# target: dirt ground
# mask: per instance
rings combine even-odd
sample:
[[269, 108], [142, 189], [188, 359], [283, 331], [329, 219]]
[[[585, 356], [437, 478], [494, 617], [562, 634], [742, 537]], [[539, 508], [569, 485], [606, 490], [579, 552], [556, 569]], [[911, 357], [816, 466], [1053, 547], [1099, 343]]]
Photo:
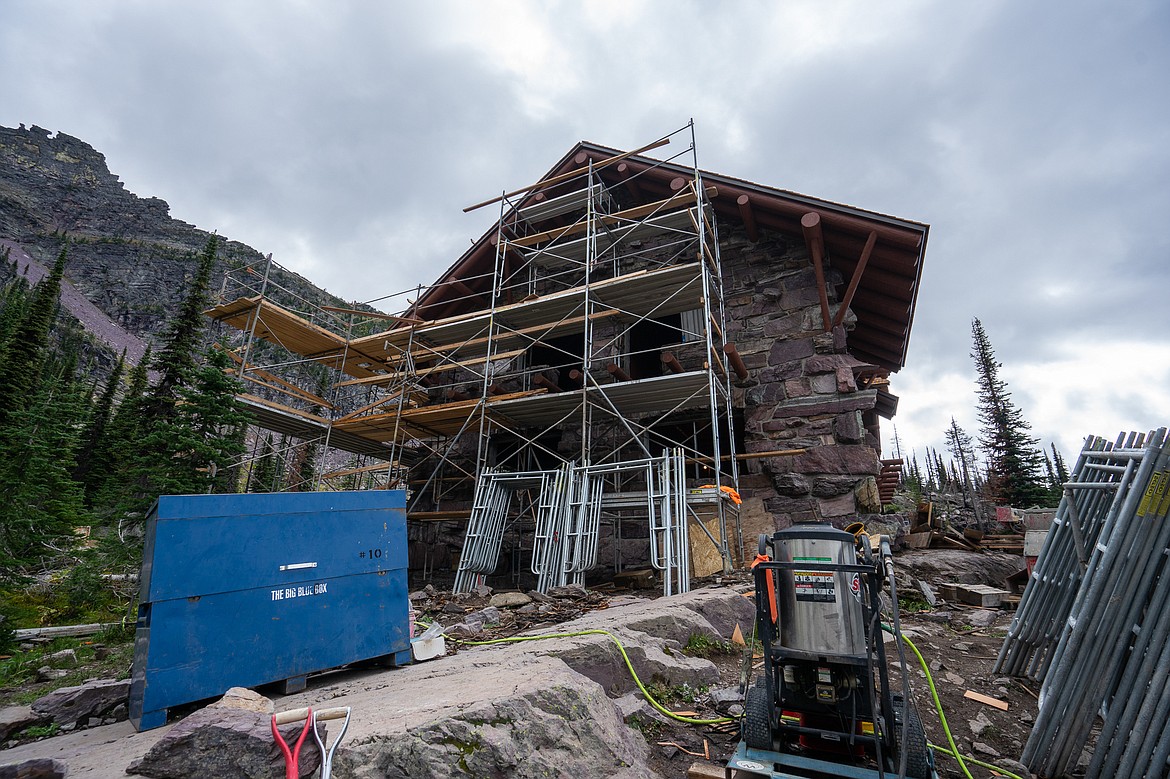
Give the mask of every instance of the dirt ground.
[[[969, 620], [983, 610], [967, 606], [941, 603], [932, 609], [919, 600], [906, 599], [902, 613], [902, 628], [923, 654], [932, 672], [955, 742], [961, 752], [1004, 767], [1021, 776], [1028, 776], [1017, 761], [1037, 714], [1037, 685], [994, 675], [992, 668], [1013, 612], [994, 610], [990, 626], [974, 628]], [[722, 768], [740, 740], [738, 724], [699, 726], [641, 717], [632, 722], [648, 740], [654, 768], [667, 779], [682, 779], [696, 761]], [[924, 676], [913, 653], [907, 652], [913, 701], [918, 708], [930, 742], [941, 746], [947, 743]], [[677, 690], [653, 688], [670, 710], [695, 712], [696, 718], [714, 718], [722, 715], [711, 702], [708, 690]], [[999, 569], [977, 554], [948, 565], [936, 556], [927, 560], [939, 570], [926, 573], [915, 571], [923, 580], [950, 580], [956, 568], [971, 567], [963, 580], [981, 577], [995, 584]], [[605, 607], [608, 598], [620, 593], [603, 587], [576, 598], [558, 599], [551, 612], [540, 615], [546, 624], [564, 621], [586, 610]], [[742, 650], [723, 644], [700, 649], [721, 669], [721, 683], [713, 689], [739, 686], [743, 662]], [[25, 702], [52, 685], [28, 681], [0, 691], [0, 698], [9, 703]], [[718, 585], [751, 590], [751, 576], [745, 572], [718, 580]], [[941, 777], [962, 777], [954, 760], [940, 755], [935, 761]], [[505, 620], [508, 634], [537, 627], [516, 615]], [[895, 686], [899, 687], [897, 654], [892, 643], [886, 643]], [[964, 696], [969, 691], [1007, 704], [1006, 710]], [[989, 770], [970, 763], [968, 767], [974, 777], [997, 776]], [[437, 607], [457, 597], [439, 591], [433, 604]], [[656, 590], [619, 592], [655, 598]], [[5, 747], [30, 740], [27, 736], [9, 740]], [[128, 654], [113, 652], [119, 662], [128, 662]], [[745, 638], [751, 640], [751, 625], [744, 625]], [[757, 657], [752, 675], [758, 675], [761, 662]], [[71, 673], [86, 673], [82, 666]]]
[[[955, 608], [920, 614], [908, 614], [902, 619], [904, 629], [928, 663], [955, 742], [961, 753], [1001, 766], [1021, 776], [1028, 776], [1017, 762], [1037, 712], [1037, 685], [1000, 677], [991, 672], [1011, 614], [1001, 614], [994, 626], [976, 630], [959, 622], [967, 609]], [[693, 762], [702, 762], [705, 748], [712, 764], [724, 765], [741, 738], [737, 727], [703, 727], [678, 724], [665, 724], [645, 734], [653, 752], [653, 765], [667, 779], [683, 779]], [[920, 713], [930, 743], [945, 747], [947, 741], [918, 660], [907, 650], [912, 697]], [[738, 685], [740, 670], [739, 657], [711, 657], [720, 668], [725, 686]], [[953, 758], [936, 756], [936, 764], [940, 777], [963, 777]], [[1007, 703], [1005, 711], [963, 696], [970, 691]], [[900, 690], [897, 658], [892, 644], [887, 644], [894, 686]], [[968, 768], [974, 777], [992, 777], [998, 774], [968, 762]], [[690, 708], [703, 717], [718, 715], [709, 705], [698, 704]], [[957, 624], [941, 621], [948, 610]]]
[[[1037, 714], [1039, 684], [1003, 677], [991, 671], [1014, 613], [941, 602], [933, 608], [915, 596], [905, 598], [900, 618], [904, 634], [916, 645], [929, 667], [955, 744], [961, 753], [1004, 768], [1022, 777], [1030, 776], [1018, 760]], [[706, 727], [666, 723], [646, 736], [652, 750], [654, 767], [667, 779], [683, 779], [693, 763], [704, 762], [723, 767], [741, 738], [737, 727]], [[962, 552], [945, 554], [915, 553], [904, 558], [907, 580], [913, 574], [932, 584], [957, 580], [1003, 586], [1000, 571], [1016, 568], [1016, 560]], [[919, 661], [907, 647], [905, 654], [910, 673], [911, 700], [915, 703], [931, 744], [946, 747], [947, 739]], [[721, 670], [723, 686], [739, 685], [741, 658], [715, 655], [711, 658]], [[935, 762], [940, 778], [964, 776], [957, 763], [947, 755], [936, 755]], [[899, 661], [893, 641], [887, 637], [886, 648], [894, 691], [901, 690]], [[967, 768], [976, 779], [1002, 775], [968, 761]], [[705, 718], [719, 715], [705, 700], [689, 708]], [[973, 627], [969, 621], [980, 612], [992, 615], [995, 619], [986, 627]], [[737, 574], [724, 583], [743, 588], [750, 586], [750, 577]], [[967, 697], [969, 692], [1000, 701], [1001, 708]], [[756, 658], [754, 674], [758, 674], [762, 661]], [[700, 756], [710, 754], [709, 761]]]

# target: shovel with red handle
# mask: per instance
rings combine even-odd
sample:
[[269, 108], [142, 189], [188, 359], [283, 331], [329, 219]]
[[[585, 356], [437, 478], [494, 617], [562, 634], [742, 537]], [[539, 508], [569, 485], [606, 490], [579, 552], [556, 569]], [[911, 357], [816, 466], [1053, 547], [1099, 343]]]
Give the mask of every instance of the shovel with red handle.
[[[271, 725], [273, 736], [285, 759], [285, 771], [286, 779], [299, 779], [299, 755], [301, 747], [309, 731], [315, 729], [313, 712], [311, 708], [301, 708], [278, 713], [272, 715]], [[292, 749], [281, 735], [277, 726], [302, 721], [306, 722]]]

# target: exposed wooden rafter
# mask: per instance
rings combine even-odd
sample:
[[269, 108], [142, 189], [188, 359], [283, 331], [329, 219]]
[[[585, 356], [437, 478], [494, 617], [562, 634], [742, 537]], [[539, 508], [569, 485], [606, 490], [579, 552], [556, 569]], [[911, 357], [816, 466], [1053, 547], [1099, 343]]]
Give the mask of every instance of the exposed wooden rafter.
[[824, 268], [825, 258], [824, 239], [821, 227], [821, 220], [818, 212], [809, 212], [801, 217], [801, 225], [804, 238], [813, 262], [820, 302], [824, 331], [832, 330], [832, 324], [827, 293], [827, 288]]
[[754, 243], [758, 242], [760, 237], [757, 223], [749, 195], [743, 194], [736, 199], [736, 203], [745, 229], [745, 232], [749, 240]]
[[860, 258], [854, 270], [849, 284], [833, 323], [835, 325], [842, 324], [853, 299], [878, 237], [876, 231], [871, 231], [868, 237]]

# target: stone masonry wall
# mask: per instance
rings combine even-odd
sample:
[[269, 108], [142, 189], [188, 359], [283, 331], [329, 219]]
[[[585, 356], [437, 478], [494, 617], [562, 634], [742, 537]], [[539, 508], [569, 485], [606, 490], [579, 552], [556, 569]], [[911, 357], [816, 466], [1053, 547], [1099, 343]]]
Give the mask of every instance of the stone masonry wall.
[[[830, 332], [824, 331], [814, 268], [802, 239], [764, 231], [756, 244], [749, 241], [739, 225], [719, 223], [728, 339], [735, 344], [751, 373], [749, 380], [737, 383], [733, 402], [744, 412], [746, 452], [806, 449], [803, 454], [746, 460], [741, 468], [745, 547], [753, 555], [755, 534], [781, 529], [801, 520], [824, 519], [844, 526], [860, 512], [875, 511], [876, 479], [880, 469], [876, 440], [864, 428], [861, 414], [875, 407], [877, 390], [858, 390], [853, 368], [865, 365], [847, 352], [848, 333], [856, 324], [852, 314]], [[839, 272], [826, 268], [831, 313], [837, 313], [834, 288], [842, 282]]]

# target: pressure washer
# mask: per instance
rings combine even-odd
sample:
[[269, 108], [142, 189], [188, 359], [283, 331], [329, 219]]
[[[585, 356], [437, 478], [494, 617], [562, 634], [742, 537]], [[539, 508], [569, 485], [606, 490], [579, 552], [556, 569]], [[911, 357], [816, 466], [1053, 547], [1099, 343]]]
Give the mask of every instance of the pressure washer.
[[881, 537], [876, 551], [858, 522], [843, 531], [825, 522], [801, 523], [759, 539], [759, 553], [754, 568], [757, 633], [763, 652], [762, 671], [746, 691], [742, 738], [726, 769], [728, 776], [763, 776], [772, 779], [825, 779], [844, 776], [856, 779], [935, 779], [937, 775], [919, 716], [909, 696], [908, 677], [900, 641], [895, 641], [901, 663], [901, 692], [892, 691], [883, 636], [881, 592], [888, 593], [894, 634], [900, 636], [897, 593], [889, 540]]

